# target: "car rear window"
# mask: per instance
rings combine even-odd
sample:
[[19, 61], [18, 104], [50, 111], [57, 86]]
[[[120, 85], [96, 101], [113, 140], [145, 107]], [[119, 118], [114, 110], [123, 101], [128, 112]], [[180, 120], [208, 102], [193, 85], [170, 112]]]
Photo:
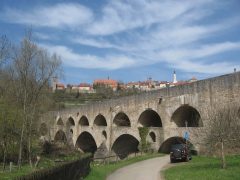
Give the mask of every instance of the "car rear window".
[[175, 144], [171, 146], [171, 149], [182, 149], [184, 146], [184, 144]]

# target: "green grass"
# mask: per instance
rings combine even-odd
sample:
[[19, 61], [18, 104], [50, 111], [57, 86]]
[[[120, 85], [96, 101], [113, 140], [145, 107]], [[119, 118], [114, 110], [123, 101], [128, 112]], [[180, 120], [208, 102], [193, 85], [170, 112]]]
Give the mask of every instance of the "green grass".
[[162, 154], [157, 153], [155, 154], [148, 154], [141, 156], [131, 158], [127, 160], [123, 160], [116, 163], [103, 165], [95, 166], [93, 166], [92, 165], [90, 174], [84, 179], [86, 180], [105, 180], [107, 176], [116, 170], [120, 168], [128, 165], [137, 162], [148, 159], [156, 157], [162, 156]]
[[46, 156], [42, 156], [39, 164], [37, 168], [31, 168], [30, 165], [24, 163], [19, 171], [17, 165], [14, 165], [13, 168], [12, 172], [9, 172], [9, 165], [7, 166], [5, 171], [3, 172], [0, 168], [0, 179], [3, 180], [11, 180], [17, 177], [25, 175], [30, 173], [36, 170], [44, 169], [52, 167], [57, 165], [62, 162], [55, 162], [56, 159], [61, 160], [64, 162], [72, 161], [80, 158], [81, 157], [83, 156], [78, 153], [72, 153], [72, 154], [61, 156], [56, 157]]
[[13, 170], [10, 174], [9, 169], [5, 171], [4, 172], [0, 171], [0, 179], [3, 180], [11, 180], [17, 177], [27, 174], [32, 172], [32, 168], [28, 165], [23, 165], [25, 166], [22, 166], [21, 170], [17, 170], [17, 166], [15, 166], [14, 165]]
[[180, 179], [189, 180], [187, 179], [192, 180], [192, 179], [197, 180], [228, 180], [235, 180], [233, 179], [239, 180], [240, 178], [240, 156], [234, 155], [236, 156], [229, 156], [226, 158], [227, 162], [227, 168], [225, 169], [221, 169], [221, 163], [219, 158], [207, 157], [197, 156], [193, 156], [193, 160], [187, 163], [176, 163], [176, 166], [168, 169], [164, 171], [164, 175], [166, 180], [182, 180]]

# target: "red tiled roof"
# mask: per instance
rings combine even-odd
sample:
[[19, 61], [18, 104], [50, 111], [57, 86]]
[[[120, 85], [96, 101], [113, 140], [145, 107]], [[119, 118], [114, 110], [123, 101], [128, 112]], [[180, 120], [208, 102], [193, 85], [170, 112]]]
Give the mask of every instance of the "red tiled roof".
[[65, 89], [65, 85], [61, 83], [57, 83], [56, 86], [57, 87], [64, 87]]
[[108, 85], [117, 86], [117, 81], [116, 80], [108, 79], [98, 79], [93, 81], [95, 82], [92, 84], [101, 84]]
[[86, 83], [81, 83], [77, 86], [80, 87], [92, 87], [90, 84]]

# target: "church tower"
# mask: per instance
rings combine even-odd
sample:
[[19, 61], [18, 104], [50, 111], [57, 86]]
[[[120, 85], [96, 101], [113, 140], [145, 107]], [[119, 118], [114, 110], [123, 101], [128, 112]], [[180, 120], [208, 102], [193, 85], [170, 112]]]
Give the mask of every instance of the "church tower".
[[56, 77], [52, 77], [52, 90], [54, 93], [57, 87], [58, 82], [58, 78]]
[[177, 79], [176, 72], [174, 69], [173, 78], [173, 83], [177, 83]]

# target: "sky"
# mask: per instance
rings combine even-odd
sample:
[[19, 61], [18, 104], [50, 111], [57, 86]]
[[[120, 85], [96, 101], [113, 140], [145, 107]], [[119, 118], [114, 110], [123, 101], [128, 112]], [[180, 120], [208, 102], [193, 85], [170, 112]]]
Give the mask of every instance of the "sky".
[[110, 78], [126, 82], [144, 80], [150, 77], [155, 80], [172, 81], [172, 73], [176, 70], [178, 80], [186, 80], [192, 78], [203, 79], [228, 73], [232, 73], [234, 69], [240, 70], [240, 0], [235, 0], [77, 0], [0, 0], [0, 35], [5, 35], [13, 42], [20, 42], [28, 28], [32, 28], [34, 39], [39, 46], [46, 49], [51, 53], [56, 53], [62, 58], [64, 74], [60, 81], [65, 83], [76, 84], [83, 82], [92, 83], [94, 79]]

